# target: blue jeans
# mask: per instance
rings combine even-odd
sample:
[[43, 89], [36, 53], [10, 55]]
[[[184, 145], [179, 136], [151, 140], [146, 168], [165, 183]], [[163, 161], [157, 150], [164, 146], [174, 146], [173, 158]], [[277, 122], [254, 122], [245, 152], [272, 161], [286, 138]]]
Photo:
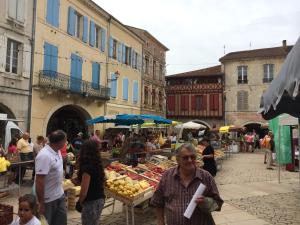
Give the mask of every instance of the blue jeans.
[[84, 202], [82, 206], [82, 211], [81, 215], [82, 225], [99, 225], [101, 213], [104, 205], [105, 200], [103, 199], [96, 199], [98, 200], [86, 201]]
[[62, 196], [62, 197], [58, 199], [48, 203], [45, 203], [45, 216], [49, 225], [67, 225], [67, 213], [65, 201], [65, 195]]

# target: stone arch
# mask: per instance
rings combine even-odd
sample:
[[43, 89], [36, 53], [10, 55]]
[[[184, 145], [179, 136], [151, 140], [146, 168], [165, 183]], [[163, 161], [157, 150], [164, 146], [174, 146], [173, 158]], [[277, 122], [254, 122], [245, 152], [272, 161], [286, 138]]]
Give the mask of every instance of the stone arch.
[[205, 126], [209, 129], [211, 129], [211, 127], [207, 122], [197, 119], [191, 121], [194, 121], [192, 122], [199, 123]]
[[[57, 122], [56, 125], [57, 127], [58, 125], [58, 129], [67, 124], [73, 117], [75, 122], [76, 119], [81, 120], [76, 122], [79, 122], [81, 126], [84, 126], [84, 131], [87, 132], [92, 132], [93, 130], [93, 126], [89, 126], [85, 124], [85, 120], [90, 119], [92, 118], [90, 114], [86, 109], [79, 105], [71, 103], [62, 103], [51, 109], [47, 115], [47, 116], [44, 123], [43, 129], [43, 133], [47, 135], [47, 134], [53, 130], [52, 128], [55, 127], [55, 122], [54, 124], [53, 120], [60, 120], [64, 122], [63, 126], [62, 124]], [[72, 134], [68, 133], [68, 138], [73, 138], [76, 134], [78, 131], [83, 132], [80, 130], [75, 130], [77, 129], [73, 130], [72, 129]], [[67, 112], [71, 112], [70, 116], [67, 116], [63, 117], [64, 113], [66, 113]]]
[[1, 103], [0, 104], [0, 113], [7, 114], [7, 117], [11, 119], [16, 119], [15, 115], [14, 114], [10, 108], [5, 105]]

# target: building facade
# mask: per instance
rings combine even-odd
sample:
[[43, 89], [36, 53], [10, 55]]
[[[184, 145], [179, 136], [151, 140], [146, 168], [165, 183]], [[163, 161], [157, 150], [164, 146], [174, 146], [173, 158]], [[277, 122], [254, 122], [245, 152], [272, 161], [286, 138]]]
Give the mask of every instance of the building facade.
[[223, 99], [224, 83], [224, 75], [221, 71], [221, 66], [207, 68], [178, 74], [166, 76], [167, 115], [167, 118], [183, 122], [189, 121], [191, 120], [199, 122], [205, 125], [209, 128], [216, 126], [222, 126], [224, 123], [224, 103]]
[[8, 115], [8, 118], [12, 118], [18, 120], [18, 124], [22, 130], [27, 130], [29, 126], [28, 116], [30, 112], [28, 111], [30, 103], [30, 82], [31, 50], [33, 22], [33, 0], [2, 0], [0, 3], [0, 113], [4, 113]]
[[166, 117], [166, 108], [165, 85], [166, 57], [166, 53], [169, 49], [160, 42], [147, 31], [145, 30], [129, 26], [127, 27], [138, 35], [144, 41], [143, 48], [143, 60], [142, 83], [141, 94], [142, 98], [141, 107], [141, 113], [146, 114], [152, 114], [161, 116]]
[[283, 41], [283, 45], [280, 47], [260, 49], [230, 53], [221, 58], [220, 61], [222, 64], [222, 69], [225, 74], [225, 123], [229, 125], [233, 124], [241, 126], [255, 124], [260, 125], [267, 122], [258, 113], [260, 102], [260, 98], [263, 93], [268, 87], [270, 83], [279, 72], [288, 52], [291, 50], [292, 46], [287, 46], [285, 41]]
[[37, 5], [34, 65], [32, 98], [31, 131], [32, 135], [45, 135], [56, 129], [64, 129], [71, 140], [79, 132], [90, 133], [97, 129], [101, 129], [108, 127], [104, 125], [87, 126], [85, 121], [96, 116], [121, 113], [140, 113], [140, 100], [139, 91], [141, 87], [142, 49], [143, 41], [119, 21], [90, 0], [38, 0]]

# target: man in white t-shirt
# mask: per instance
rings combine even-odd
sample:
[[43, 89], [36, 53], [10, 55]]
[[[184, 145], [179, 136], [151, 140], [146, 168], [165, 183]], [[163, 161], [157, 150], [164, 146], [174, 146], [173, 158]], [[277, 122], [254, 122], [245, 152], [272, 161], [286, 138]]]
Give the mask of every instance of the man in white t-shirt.
[[45, 216], [49, 225], [67, 225], [67, 214], [66, 210], [64, 192], [62, 187], [63, 175], [63, 162], [62, 157], [60, 151], [66, 143], [66, 135], [62, 130], [58, 130], [53, 132], [49, 136], [49, 144], [44, 147], [39, 153], [36, 158], [35, 162], [36, 174], [36, 193], [38, 198], [40, 210], [39, 209], [40, 214]]

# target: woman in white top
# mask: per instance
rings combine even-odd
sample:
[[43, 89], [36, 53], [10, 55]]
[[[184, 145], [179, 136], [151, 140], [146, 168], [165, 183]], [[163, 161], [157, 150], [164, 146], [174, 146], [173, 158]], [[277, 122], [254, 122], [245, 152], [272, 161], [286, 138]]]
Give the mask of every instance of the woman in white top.
[[19, 198], [19, 204], [18, 217], [10, 224], [13, 225], [41, 225], [41, 223], [39, 219], [35, 216], [38, 216], [37, 209], [37, 202], [35, 196], [30, 194], [27, 194]]

